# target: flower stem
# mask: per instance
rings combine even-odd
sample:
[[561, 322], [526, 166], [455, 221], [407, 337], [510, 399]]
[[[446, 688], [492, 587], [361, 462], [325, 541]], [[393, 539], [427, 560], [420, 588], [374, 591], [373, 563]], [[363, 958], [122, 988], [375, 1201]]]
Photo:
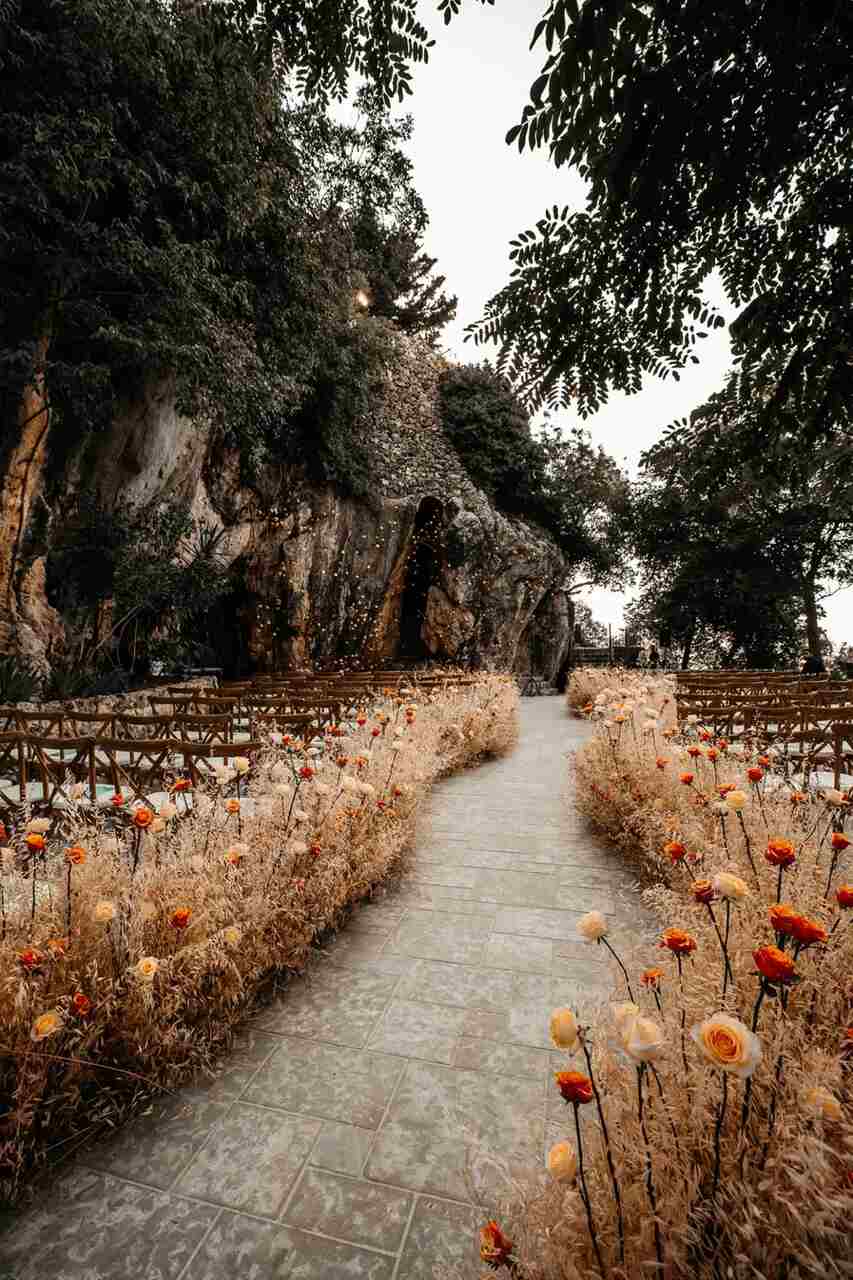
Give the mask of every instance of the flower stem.
[[731, 971], [727, 951], [727, 947], [720, 930], [712, 907], [710, 903], [705, 903], [723, 953], [724, 959], [724, 973], [722, 993], [724, 999], [727, 987], [727, 980], [731, 975], [733, 984], [735, 983]]
[[[741, 1134], [745, 1133], [750, 1107], [752, 1088], [752, 1077], [750, 1076], [746, 1081], [741, 1119]], [[763, 977], [760, 983], [759, 993], [753, 1011], [751, 1028], [754, 1034], [757, 1028], [760, 1010], [767, 990]]]
[[682, 1056], [685, 1072], [685, 1077], [689, 1082], [689, 1067], [686, 1053], [685, 1036], [685, 1028], [686, 1012], [684, 1006], [684, 993], [683, 978], [682, 959], [681, 955], [676, 953], [676, 958], [679, 980], [681, 999], [680, 1003], [681, 1007], [680, 1016], [681, 1038], [681, 1046]]
[[573, 1105], [576, 1134], [578, 1158], [578, 1170], [590, 1236], [600, 1272], [604, 1276], [605, 1270], [595, 1229], [590, 1199], [586, 1182], [583, 1155], [583, 1149], [579, 1117], [579, 1104], [575, 1101]]
[[760, 880], [755, 863], [753, 858], [750, 839], [746, 827], [743, 817], [742, 812], [738, 810], [738, 816], [743, 833], [745, 842], [745, 850], [759, 890], [761, 886]]
[[608, 941], [606, 937], [602, 937], [600, 940], [616, 960], [624, 976], [629, 997], [632, 1003], [636, 1003], [627, 971], [624, 964], [612, 946]]
[[712, 1196], [715, 1197], [719, 1186], [721, 1157], [720, 1146], [721, 1134], [727, 1105], [728, 1085], [728, 1074], [723, 1070], [722, 1075], [722, 1094], [716, 1122], [714, 1143], [715, 1155]]
[[591, 1054], [582, 1032], [579, 1031], [578, 1036], [584, 1055], [599, 1117], [615, 1204], [616, 1204], [620, 1262], [624, 1264], [624, 1225], [621, 1195], [614, 1165], [608, 1132], [603, 1107], [593, 1071]]
[[[731, 971], [728, 961], [728, 957], [727, 950], [730, 933], [731, 913], [731, 901], [727, 898], [725, 902], [725, 924], [724, 949], [727, 959], [727, 966], [724, 975], [723, 990], [722, 994], [724, 1000], [727, 990], [727, 983], [728, 975]], [[733, 975], [731, 980], [734, 982]]]
[[645, 1147], [646, 1188], [653, 1219], [654, 1229], [655, 1248], [658, 1266], [663, 1268], [663, 1259], [660, 1232], [657, 1215], [656, 1199], [653, 1178], [653, 1171], [650, 1144], [645, 1124], [643, 1090], [643, 1077], [645, 1068], [642, 1064], [637, 1069], [638, 1101], [638, 1119]]
[[67, 868], [66, 897], [66, 933], [70, 935], [72, 922], [71, 918], [72, 910], [71, 902], [72, 898], [72, 864], [68, 861]]

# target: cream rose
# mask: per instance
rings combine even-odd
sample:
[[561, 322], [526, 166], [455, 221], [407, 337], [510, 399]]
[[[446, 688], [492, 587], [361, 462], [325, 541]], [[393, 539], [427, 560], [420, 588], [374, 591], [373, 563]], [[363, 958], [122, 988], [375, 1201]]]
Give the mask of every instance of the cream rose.
[[621, 1041], [626, 1053], [635, 1063], [640, 1064], [653, 1061], [660, 1057], [665, 1051], [666, 1046], [663, 1030], [652, 1020], [643, 1016], [638, 1016], [626, 1021], [622, 1029]]
[[49, 831], [52, 824], [50, 819], [33, 819], [26, 824], [25, 831], [28, 833], [34, 833], [44, 835]]
[[241, 775], [248, 773], [250, 769], [250, 760], [246, 757], [238, 756], [233, 759], [233, 767], [236, 772]]
[[737, 876], [727, 872], [721, 872], [714, 876], [712, 882], [714, 890], [721, 898], [731, 901], [741, 901], [750, 893], [744, 880]]
[[148, 982], [152, 981], [160, 966], [159, 960], [155, 957], [150, 956], [146, 956], [141, 958], [134, 967], [134, 973], [141, 979]]
[[551, 1013], [549, 1027], [550, 1037], [554, 1046], [558, 1049], [574, 1052], [578, 1046], [578, 1031], [576, 1018], [571, 1010], [567, 1008], [558, 1008]]
[[842, 1107], [836, 1096], [821, 1086], [817, 1086], [808, 1090], [803, 1099], [805, 1108], [814, 1115], [830, 1121], [840, 1121], [842, 1117]]
[[177, 814], [177, 808], [173, 803], [166, 801], [159, 806], [158, 812], [158, 816], [165, 821], [173, 819]]
[[231, 925], [223, 929], [222, 937], [228, 946], [236, 946], [241, 942], [242, 934], [238, 927]]
[[555, 1180], [561, 1182], [574, 1180], [576, 1176], [578, 1163], [576, 1154], [573, 1147], [567, 1142], [561, 1141], [551, 1147], [546, 1158], [546, 1166], [548, 1171]]
[[632, 1002], [624, 1002], [610, 1007], [620, 1035], [626, 1026], [641, 1013], [638, 1005]]
[[691, 1028], [691, 1036], [709, 1063], [741, 1079], [746, 1079], [752, 1075], [762, 1057], [762, 1047], [759, 1038], [742, 1022], [724, 1013], [719, 1013]]
[[597, 911], [591, 911], [580, 918], [576, 926], [578, 934], [588, 943], [597, 942], [608, 933], [608, 928], [606, 920], [603, 914]]
[[748, 796], [741, 790], [736, 789], [729, 792], [725, 798], [725, 802], [728, 809], [734, 812], [741, 812], [748, 802]]
[[106, 900], [102, 900], [96, 903], [94, 911], [94, 918], [97, 922], [104, 923], [109, 923], [116, 917], [116, 908], [113, 902]]

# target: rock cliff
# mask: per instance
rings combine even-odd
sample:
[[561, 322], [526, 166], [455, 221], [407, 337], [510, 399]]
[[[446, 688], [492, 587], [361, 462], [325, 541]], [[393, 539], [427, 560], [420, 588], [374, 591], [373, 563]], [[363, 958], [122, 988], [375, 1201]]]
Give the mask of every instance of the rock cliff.
[[105, 505], [179, 497], [190, 503], [194, 513], [224, 531], [223, 547], [232, 588], [210, 620], [210, 642], [226, 669], [305, 666], [338, 659], [387, 664], [403, 658], [437, 658], [537, 670], [552, 678], [569, 647], [572, 606], [562, 589], [567, 569], [558, 548], [543, 530], [500, 513], [470, 479], [441, 429], [437, 402], [442, 360], [421, 341], [400, 336], [362, 434], [371, 470], [371, 493], [359, 501], [310, 480], [301, 466], [266, 467], [248, 489], [241, 480], [238, 456], [214, 443], [204, 427], [177, 414], [169, 382], [154, 383], [137, 403], [127, 405], [96, 444], [64, 461], [57, 503], [46, 511], [39, 476], [55, 443], [47, 433], [24, 479], [4, 477], [4, 526], [11, 530], [2, 567], [6, 609], [0, 632], [0, 650], [23, 652], [42, 667], [64, 624], [46, 596], [45, 577], [52, 521], [62, 517], [59, 508], [81, 489], [94, 490]]

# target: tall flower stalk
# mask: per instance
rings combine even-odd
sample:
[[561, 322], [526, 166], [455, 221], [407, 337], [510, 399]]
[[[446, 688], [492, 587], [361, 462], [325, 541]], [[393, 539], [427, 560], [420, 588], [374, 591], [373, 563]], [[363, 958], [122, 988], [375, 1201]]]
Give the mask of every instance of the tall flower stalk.
[[613, 1159], [609, 1135], [601, 1099], [593, 1071], [591, 1053], [582, 1028], [578, 1028], [578, 1037], [585, 1059], [598, 1114], [617, 1216], [617, 1223], [620, 1263], [624, 1263], [625, 1252], [624, 1239], [624, 1225], [622, 1199]]
[[656, 1196], [653, 1177], [653, 1169], [650, 1143], [645, 1121], [643, 1081], [645, 1070], [645, 1064], [639, 1064], [637, 1068], [638, 1118], [645, 1149], [645, 1185], [653, 1220], [656, 1257], [659, 1269], [663, 1267], [663, 1256], [660, 1229], [658, 1220]]

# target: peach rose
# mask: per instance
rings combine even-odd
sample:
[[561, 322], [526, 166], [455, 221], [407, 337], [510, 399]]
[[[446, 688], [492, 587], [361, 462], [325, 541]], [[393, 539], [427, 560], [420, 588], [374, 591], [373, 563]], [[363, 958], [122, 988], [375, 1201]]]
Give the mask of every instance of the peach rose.
[[762, 1049], [760, 1039], [742, 1022], [724, 1013], [718, 1013], [691, 1029], [691, 1035], [708, 1062], [726, 1072], [741, 1079], [750, 1078], [761, 1059]]

